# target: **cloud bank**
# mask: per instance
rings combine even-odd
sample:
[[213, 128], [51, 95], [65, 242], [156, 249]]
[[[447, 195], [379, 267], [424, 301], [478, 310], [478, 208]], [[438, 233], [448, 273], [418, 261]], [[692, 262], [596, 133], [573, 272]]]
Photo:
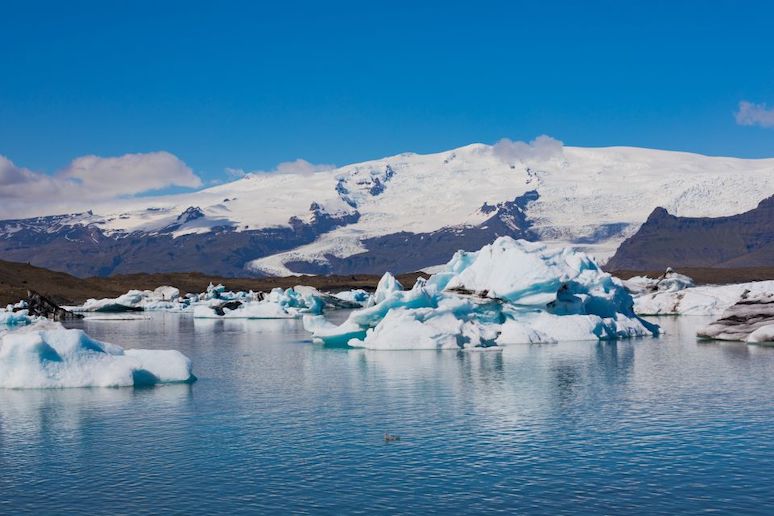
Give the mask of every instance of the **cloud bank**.
[[182, 161], [168, 152], [153, 152], [141, 154], [127, 154], [123, 156], [106, 158], [95, 156], [86, 156], [75, 159], [65, 168], [52, 175], [48, 175], [15, 165], [10, 159], [0, 155], [0, 217], [7, 219], [87, 209], [94, 203], [135, 196], [152, 191], [175, 186], [180, 187], [199, 188], [203, 181]]
[[550, 160], [550, 159], [563, 157], [563, 142], [546, 135], [541, 135], [530, 142], [518, 141], [514, 141], [504, 138], [495, 143], [492, 149], [494, 154], [504, 162], [509, 164], [513, 164], [517, 162], [533, 162]]
[[758, 104], [747, 101], [740, 101], [738, 110], [735, 114], [736, 124], [747, 126], [758, 126], [766, 128], [774, 127], [774, 108], [767, 108], [765, 103]]

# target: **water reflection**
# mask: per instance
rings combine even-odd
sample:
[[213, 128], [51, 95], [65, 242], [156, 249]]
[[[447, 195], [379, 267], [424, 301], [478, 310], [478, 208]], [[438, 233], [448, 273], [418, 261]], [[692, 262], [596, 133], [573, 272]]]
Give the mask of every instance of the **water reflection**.
[[[626, 512], [695, 513], [713, 509], [731, 513], [771, 506], [773, 489], [768, 479], [774, 460], [770, 448], [774, 407], [764, 394], [774, 389], [774, 350], [743, 345], [705, 345], [694, 338], [699, 319], [658, 321], [669, 332], [664, 338], [616, 342], [577, 342], [548, 345], [517, 345], [483, 352], [388, 351], [329, 349], [311, 344], [299, 320], [204, 320], [153, 314], [150, 321], [83, 323], [94, 337], [129, 347], [177, 348], [192, 357], [199, 383], [146, 389], [79, 389], [56, 391], [0, 391], [0, 514], [22, 507], [34, 513], [64, 513], [75, 507], [106, 513], [135, 513], [140, 502], [159, 512], [401, 512], [459, 512], [620, 513]], [[400, 443], [384, 443], [385, 431], [402, 436]]]
[[188, 384], [172, 384], [140, 389], [126, 388], [83, 388], [61, 389], [19, 390], [0, 389], [0, 440], [5, 441], [9, 439], [18, 440], [35, 439], [44, 433], [64, 438], [71, 437], [75, 438], [83, 427], [89, 425], [93, 418], [120, 417], [140, 407], [156, 410], [179, 410], [191, 401], [193, 394], [193, 386]]

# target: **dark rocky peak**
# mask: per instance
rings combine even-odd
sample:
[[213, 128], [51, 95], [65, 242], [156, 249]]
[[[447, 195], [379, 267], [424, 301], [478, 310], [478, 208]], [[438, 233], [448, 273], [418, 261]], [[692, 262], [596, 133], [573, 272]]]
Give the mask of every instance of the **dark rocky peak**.
[[668, 219], [668, 218], [673, 217], [665, 208], [661, 207], [657, 207], [651, 213], [648, 217], [647, 222], [651, 222]]
[[184, 224], [197, 219], [203, 218], [205, 215], [201, 208], [197, 207], [189, 207], [179, 215], [176, 220], [178, 224]]
[[481, 213], [485, 214], [489, 214], [497, 210], [499, 206], [495, 205], [492, 205], [487, 202], [485, 202], [479, 210]]

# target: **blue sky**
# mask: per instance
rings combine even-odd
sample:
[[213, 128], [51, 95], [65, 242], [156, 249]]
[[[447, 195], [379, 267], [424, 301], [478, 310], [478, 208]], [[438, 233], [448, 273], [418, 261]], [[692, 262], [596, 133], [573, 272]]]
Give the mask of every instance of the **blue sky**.
[[432, 152], [476, 142], [491, 143], [501, 138], [530, 139], [545, 133], [574, 146], [632, 145], [746, 157], [774, 157], [774, 126], [773, 115], [759, 108], [753, 125], [739, 125], [734, 116], [741, 100], [774, 106], [774, 38], [771, 33], [774, 5], [769, 2], [546, 2], [305, 2], [155, 2], [17, 2], [4, 4], [0, 23], [0, 154], [22, 167], [51, 174], [82, 155], [111, 156], [159, 151], [172, 153], [206, 181], [225, 177], [224, 169], [270, 170], [280, 162], [303, 158], [314, 163], [343, 164], [407, 151]]

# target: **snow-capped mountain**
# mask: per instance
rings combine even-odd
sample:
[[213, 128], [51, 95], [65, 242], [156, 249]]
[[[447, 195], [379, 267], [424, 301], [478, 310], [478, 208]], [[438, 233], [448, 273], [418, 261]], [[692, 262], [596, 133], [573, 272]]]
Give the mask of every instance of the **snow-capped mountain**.
[[546, 242], [552, 245], [574, 245], [606, 261], [624, 239], [633, 234], [657, 206], [679, 216], [708, 217], [731, 215], [749, 210], [774, 192], [774, 159], [751, 160], [626, 147], [594, 148], [561, 147], [560, 143], [537, 151], [505, 142], [494, 146], [475, 144], [442, 153], [423, 155], [409, 153], [315, 173], [252, 174], [232, 182], [192, 193], [126, 200], [107, 206], [95, 206], [90, 212], [0, 222], [0, 258], [31, 263], [84, 276], [134, 272], [199, 271], [224, 275], [406, 271], [444, 263], [456, 249], [477, 249], [501, 234]]

